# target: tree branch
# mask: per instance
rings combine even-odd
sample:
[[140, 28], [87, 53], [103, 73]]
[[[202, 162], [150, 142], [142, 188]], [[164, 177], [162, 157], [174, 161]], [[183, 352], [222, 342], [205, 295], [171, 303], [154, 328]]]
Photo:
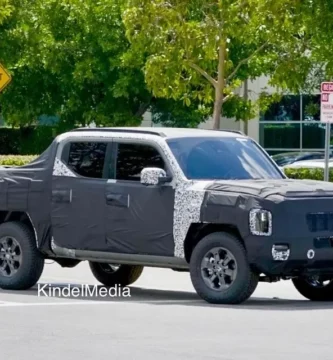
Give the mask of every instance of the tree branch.
[[223, 103], [224, 103], [230, 99], [231, 97], [230, 93], [229, 95], [225, 96], [223, 99]]
[[227, 77], [226, 81], [230, 81], [236, 74], [241, 66], [249, 61], [259, 52], [266, 46], [268, 42], [266, 40], [266, 42], [256, 49], [251, 55], [244, 59], [240, 61], [232, 73]]
[[214, 87], [218, 86], [217, 85], [217, 81], [207, 73], [207, 72], [197, 65], [191, 62], [188, 62], [189, 66], [193, 69], [195, 70], [204, 77], [205, 77], [210, 84]]

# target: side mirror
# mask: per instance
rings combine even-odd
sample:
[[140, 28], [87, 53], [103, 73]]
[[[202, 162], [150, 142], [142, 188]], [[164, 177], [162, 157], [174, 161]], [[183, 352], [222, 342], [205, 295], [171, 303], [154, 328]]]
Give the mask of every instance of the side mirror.
[[155, 185], [162, 184], [167, 182], [171, 182], [172, 178], [167, 176], [166, 172], [162, 169], [158, 168], [144, 168], [141, 172], [140, 178], [140, 182], [145, 185]]

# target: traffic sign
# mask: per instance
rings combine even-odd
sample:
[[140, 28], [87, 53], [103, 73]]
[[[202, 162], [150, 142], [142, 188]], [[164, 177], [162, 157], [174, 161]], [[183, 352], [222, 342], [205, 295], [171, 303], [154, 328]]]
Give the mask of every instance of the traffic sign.
[[4, 67], [4, 66], [0, 64], [0, 92], [6, 88], [7, 86], [11, 81], [11, 77], [7, 71]]
[[324, 181], [329, 181], [329, 166], [331, 134], [331, 125], [333, 122], [333, 82], [323, 82], [321, 85], [321, 113], [320, 120], [322, 123], [326, 123], [325, 150], [325, 162]]

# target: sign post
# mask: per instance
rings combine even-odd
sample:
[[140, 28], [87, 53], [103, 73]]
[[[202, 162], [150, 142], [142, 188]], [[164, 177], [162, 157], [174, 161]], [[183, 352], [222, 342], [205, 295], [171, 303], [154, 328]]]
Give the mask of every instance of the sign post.
[[330, 133], [331, 125], [333, 122], [333, 82], [323, 82], [321, 85], [321, 122], [326, 124], [325, 148], [325, 164], [324, 181], [329, 181], [329, 169], [330, 147]]
[[11, 77], [5, 68], [0, 63], [0, 92], [6, 88], [12, 80]]

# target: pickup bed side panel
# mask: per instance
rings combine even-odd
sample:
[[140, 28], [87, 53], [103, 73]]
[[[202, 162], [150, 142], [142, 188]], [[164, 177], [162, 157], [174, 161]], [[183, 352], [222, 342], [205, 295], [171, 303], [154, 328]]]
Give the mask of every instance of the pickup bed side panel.
[[41, 251], [50, 250], [51, 228], [50, 208], [51, 204], [51, 189], [52, 171], [56, 150], [56, 144], [54, 141], [45, 152], [31, 163], [17, 168], [4, 168], [0, 169], [0, 211], [19, 212], [23, 212], [27, 213], [33, 225], [36, 238], [37, 238], [37, 246]]

